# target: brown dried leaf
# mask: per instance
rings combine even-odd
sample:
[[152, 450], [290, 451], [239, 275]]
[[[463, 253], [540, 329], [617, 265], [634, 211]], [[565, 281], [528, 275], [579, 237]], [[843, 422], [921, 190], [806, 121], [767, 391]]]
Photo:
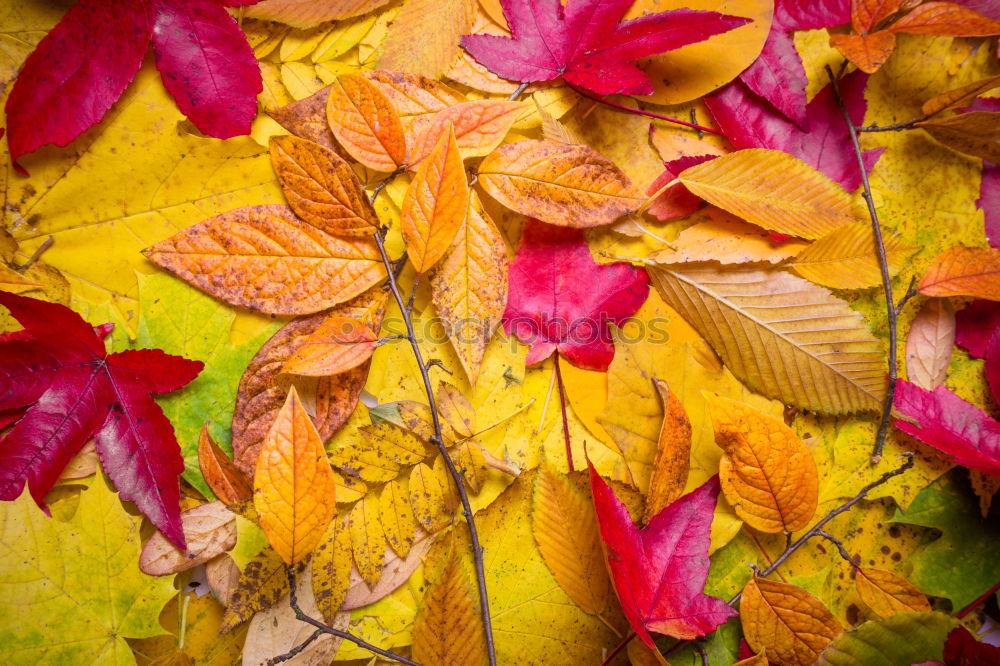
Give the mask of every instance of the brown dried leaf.
[[333, 151], [340, 157], [345, 159], [349, 157], [336, 141], [330, 129], [326, 116], [326, 107], [330, 86], [326, 86], [308, 97], [267, 112], [275, 121], [295, 136], [312, 141]]
[[994, 162], [1000, 162], [1000, 112], [975, 111], [961, 114], [938, 120], [928, 120], [916, 124], [949, 148], [963, 153]]
[[356, 568], [351, 570], [350, 583], [343, 606], [343, 610], [351, 610], [372, 604], [390, 594], [409, 579], [412, 574], [422, 563], [433, 541], [426, 532], [418, 528], [413, 546], [406, 558], [401, 558], [390, 549], [386, 548], [384, 559], [384, 567], [378, 583], [372, 588], [362, 579]]
[[252, 617], [257, 612], [274, 605], [288, 590], [288, 578], [286, 568], [282, 559], [273, 548], [267, 546], [248, 562], [230, 599], [219, 633], [223, 634]]
[[656, 456], [653, 463], [649, 487], [645, 503], [644, 522], [648, 522], [657, 513], [682, 495], [687, 482], [690, 466], [690, 456], [692, 441], [692, 427], [682, 404], [670, 389], [667, 382], [654, 378], [653, 382], [664, 406], [664, 417], [659, 435]]
[[231, 556], [224, 553], [211, 560], [205, 564], [205, 573], [207, 581], [215, 598], [224, 606], [229, 606], [236, 591], [241, 573], [239, 568]]
[[156, 531], [143, 547], [139, 561], [139, 566], [142, 571], [151, 575], [168, 575], [187, 570], [206, 562], [231, 549], [236, 545], [236, 527], [235, 516], [220, 500], [192, 508], [180, 514], [187, 547], [186, 551], [178, 550], [161, 532]]
[[909, 381], [927, 390], [932, 390], [945, 382], [952, 354], [956, 331], [956, 321], [954, 308], [949, 300], [932, 298], [925, 302], [911, 324], [906, 341], [906, 370]]

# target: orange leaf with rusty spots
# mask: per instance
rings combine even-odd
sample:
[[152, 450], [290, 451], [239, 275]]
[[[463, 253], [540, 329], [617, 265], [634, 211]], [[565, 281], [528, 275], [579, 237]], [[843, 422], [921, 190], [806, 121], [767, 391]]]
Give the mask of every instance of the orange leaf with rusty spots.
[[895, 33], [886, 30], [882, 30], [867, 35], [839, 34], [832, 35], [830, 39], [830, 45], [835, 48], [848, 60], [863, 71], [870, 74], [881, 68], [895, 50], [896, 42]]
[[947, 249], [935, 258], [926, 271], [919, 285], [919, 292], [924, 295], [941, 297], [956, 296], [968, 296], [991, 300], [1000, 300], [1000, 250], [992, 248], [978, 248], [955, 246]]
[[406, 162], [406, 142], [402, 123], [388, 98], [377, 86], [360, 74], [339, 75], [331, 85], [326, 110], [328, 123], [332, 132], [339, 143], [355, 160], [376, 171], [391, 172]]
[[647, 522], [662, 509], [682, 495], [687, 482], [690, 466], [690, 456], [692, 440], [692, 428], [684, 407], [665, 381], [654, 378], [653, 382], [664, 406], [664, 417], [659, 436], [657, 450], [653, 465], [645, 506], [644, 521]]
[[629, 179], [615, 164], [589, 147], [544, 140], [526, 140], [500, 146], [481, 162], [478, 172], [479, 182], [487, 193], [507, 208], [550, 224], [578, 228], [586, 228], [608, 224], [639, 208], [643, 201]]
[[821, 601], [804, 590], [793, 585], [755, 577], [745, 585], [740, 603], [740, 616], [745, 638], [755, 652], [766, 651], [768, 660], [780, 666], [807, 666], [814, 663], [819, 655], [844, 629]]
[[527, 104], [513, 101], [485, 99], [461, 103], [450, 107], [437, 113], [429, 127], [418, 137], [409, 157], [409, 164], [411, 168], [419, 164], [431, 151], [451, 123], [455, 134], [457, 146], [464, 158], [485, 156], [495, 149], [502, 141], [516, 120], [527, 109]]
[[293, 387], [266, 437], [257, 461], [254, 479], [254, 505], [258, 514], [261, 527], [273, 547], [288, 565], [294, 565], [304, 560], [319, 543], [335, 511], [335, 479], [320, 437]]
[[410, 259], [417, 273], [423, 273], [432, 267], [443, 257], [460, 228], [467, 212], [469, 197], [469, 190], [461, 154], [458, 148], [453, 128], [449, 124], [446, 131], [440, 135], [434, 147], [418, 169], [406, 192], [402, 204], [400, 218], [401, 229]]
[[816, 465], [809, 451], [790, 428], [781, 421], [739, 402], [706, 392], [705, 396], [710, 406], [717, 445], [725, 452], [719, 467], [723, 493], [738, 515], [752, 527], [766, 533], [792, 532], [806, 527], [816, 511], [818, 500], [818, 478]]
[[921, 612], [929, 612], [931, 608], [926, 596], [906, 579], [890, 571], [874, 568], [856, 568], [855, 586], [863, 602], [879, 616], [885, 618], [890, 617], [898, 613]]
[[282, 373], [318, 377], [334, 375], [356, 368], [371, 357], [377, 345], [377, 334], [365, 323], [351, 318], [334, 316], [327, 318], [283, 364]]
[[251, 498], [253, 493], [250, 481], [244, 473], [238, 469], [225, 453], [212, 439], [207, 424], [202, 428], [199, 436], [198, 457], [200, 469], [205, 480], [212, 492], [227, 506]]
[[209, 294], [228, 303], [271, 314], [291, 315], [312, 313], [334, 306], [358, 295], [384, 278], [385, 272], [374, 240], [333, 236], [301, 220], [287, 206], [261, 205], [235, 209], [194, 225], [143, 251], [148, 259]]
[[986, 36], [1000, 34], [1000, 23], [959, 4], [951, 2], [925, 2], [915, 8], [890, 26], [889, 30], [902, 33], [957, 36]]

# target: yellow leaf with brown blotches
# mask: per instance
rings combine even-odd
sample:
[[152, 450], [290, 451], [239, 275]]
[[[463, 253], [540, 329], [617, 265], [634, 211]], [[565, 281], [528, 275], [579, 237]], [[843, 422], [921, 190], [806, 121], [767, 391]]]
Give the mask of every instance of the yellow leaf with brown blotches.
[[486, 481], [489, 471], [484, 451], [474, 439], [466, 439], [451, 448], [450, 453], [453, 463], [460, 474], [464, 482], [472, 493], [478, 495]]
[[236, 588], [232, 593], [219, 634], [223, 634], [249, 619], [257, 612], [273, 605], [288, 591], [288, 578], [286, 568], [281, 556], [271, 547], [265, 547], [246, 564], [239, 578]]
[[880, 617], [887, 618], [898, 613], [929, 612], [931, 608], [926, 596], [918, 589], [904, 578], [890, 571], [874, 568], [856, 568], [855, 585], [861, 600]]
[[427, 444], [415, 434], [392, 423], [379, 423], [360, 427], [357, 431], [377, 449], [381, 458], [387, 458], [402, 466], [410, 466], [425, 459], [436, 450]]
[[378, 581], [382, 573], [385, 550], [385, 539], [381, 522], [379, 500], [374, 494], [370, 493], [354, 505], [347, 518], [347, 526], [350, 533], [355, 565], [361, 576], [369, 586], [374, 586]]
[[896, 43], [896, 37], [894, 33], [887, 30], [881, 30], [868, 34], [861, 35], [849, 34], [835, 34], [830, 36], [830, 45], [835, 48], [848, 60], [862, 71], [870, 74], [880, 69], [890, 57], [895, 49]]
[[355, 159], [362, 164], [377, 171], [390, 172], [404, 164], [406, 159], [406, 142], [402, 124], [391, 103], [383, 92], [361, 74], [344, 74], [331, 84], [326, 109], [327, 118], [331, 131], [343, 148]]
[[383, 449], [388, 441], [380, 438], [367, 438], [358, 441], [350, 446], [333, 450], [329, 456], [330, 462], [346, 477], [356, 477], [370, 483], [383, 483], [396, 478], [400, 471], [400, 464], [393, 459], [384, 455]]
[[1000, 300], [1000, 250], [992, 248], [954, 246], [947, 249], [936, 257], [928, 268], [919, 284], [919, 292], [924, 295], [941, 297], [958, 296], [968, 296], [991, 300]]
[[459, 437], [466, 438], [472, 437], [475, 431], [475, 412], [473, 406], [462, 392], [452, 384], [442, 381], [438, 386], [435, 396], [439, 415], [448, 422]]
[[[881, 285], [882, 279], [874, 234], [870, 225], [858, 223], [843, 226], [814, 242], [797, 255], [790, 266], [794, 272], [813, 283], [835, 289], [859, 289]], [[894, 276], [903, 268], [907, 259], [918, 249], [907, 245], [897, 235], [883, 232], [883, 242], [890, 275]]]
[[600, 615], [606, 610], [611, 597], [611, 583], [604, 560], [601, 540], [591, 498], [547, 461], [543, 461], [536, 476], [532, 498], [532, 531], [544, 561], [560, 586], [580, 609], [591, 615]]
[[432, 466], [422, 463], [415, 466], [409, 475], [409, 491], [411, 503], [416, 520], [425, 530], [431, 533], [439, 531], [452, 522], [458, 503], [458, 498], [451, 478], [440, 454], [435, 459]]
[[199, 436], [198, 457], [200, 470], [207, 484], [218, 499], [228, 505], [252, 498], [253, 493], [252, 485], [248, 477], [238, 468], [212, 439], [207, 424], [202, 428]]
[[820, 654], [843, 630], [841, 624], [818, 599], [799, 587], [761, 578], [753, 578], [745, 585], [740, 603], [740, 617], [745, 638], [755, 652], [766, 651], [768, 660], [780, 666], [808, 666], [814, 663]]
[[297, 564], [310, 554], [320, 540], [335, 512], [335, 480], [319, 435], [299, 399], [296, 390], [292, 387], [284, 404], [270, 429], [259, 454], [254, 477], [254, 505], [258, 513], [260, 525], [271, 544], [288, 565]]
[[397, 479], [384, 485], [379, 497], [379, 504], [380, 520], [386, 541], [401, 558], [406, 558], [416, 538], [417, 525], [409, 497], [409, 491], [405, 479]]
[[198, 223], [143, 251], [148, 259], [209, 294], [230, 304], [272, 314], [292, 315], [313, 313], [336, 305], [362, 293], [385, 277], [385, 271], [374, 240], [336, 237], [298, 219], [289, 208], [277, 204], [239, 208]]
[[664, 408], [664, 416], [659, 435], [656, 456], [653, 463], [649, 487], [645, 502], [644, 523], [648, 521], [662, 509], [682, 495], [689, 475], [692, 438], [691, 424], [682, 404], [675, 394], [671, 391], [667, 382], [654, 378], [653, 382], [659, 395]]
[[432, 267], [443, 257], [459, 230], [466, 215], [469, 203], [469, 189], [461, 154], [458, 149], [453, 129], [449, 127], [438, 138], [437, 143], [421, 164], [407, 190], [401, 206], [400, 221], [401, 229], [411, 263], [419, 275]]
[[433, 78], [439, 78], [458, 57], [460, 50], [459, 43], [461, 36], [469, 32], [475, 18], [475, 0], [410, 0], [404, 4], [392, 22], [383, 45], [383, 52], [377, 66], [381, 69], [419, 74]]
[[775, 232], [808, 239], [818, 239], [841, 226], [857, 221], [850, 194], [824, 174], [799, 159], [781, 151], [762, 149], [749, 149], [733, 152], [688, 168], [678, 175], [678, 180], [697, 196], [743, 219]]
[[938, 120], [930, 120], [919, 122], [916, 126], [922, 128], [938, 141], [954, 150], [992, 162], [1000, 162], [1000, 112], [975, 111], [968, 113], [964, 113]]
[[483, 160], [478, 170], [479, 182], [487, 193], [507, 208], [551, 224], [581, 228], [585, 228], [608, 224], [625, 215], [638, 209], [642, 201], [628, 177], [609, 160], [585, 145], [571, 145], [552, 141], [526, 140], [500, 146]]
[[288, 203], [301, 219], [330, 234], [368, 238], [377, 231], [379, 222], [362, 185], [351, 167], [333, 151], [315, 142], [294, 136], [279, 136], [270, 139], [271, 161]]
[[352, 369], [367, 361], [372, 355], [377, 345], [378, 335], [364, 322], [348, 317], [333, 316], [324, 320], [294, 352], [285, 362], [281, 369], [283, 373], [296, 375], [321, 377], [335, 375]]
[[331, 622], [343, 605], [350, 582], [350, 576], [352, 564], [352, 554], [350, 533], [344, 521], [336, 519], [330, 522], [311, 559], [312, 590], [315, 600], [326, 622]]
[[720, 481], [724, 495], [739, 516], [752, 527], [766, 533], [793, 532], [806, 526], [815, 514], [818, 501], [818, 476], [815, 462], [810, 452], [790, 428], [781, 421], [739, 402], [715, 395], [706, 395], [711, 411], [717, 445], [725, 452], [720, 465]]
[[264, 0], [257, 4], [240, 7], [244, 16], [271, 21], [277, 21], [301, 29], [313, 28], [324, 22], [354, 17], [370, 12], [386, 4], [390, 0]]
[[907, 335], [906, 346], [906, 368], [908, 380], [926, 390], [932, 390], [944, 383], [952, 355], [956, 332], [956, 320], [954, 308], [948, 299], [931, 298], [925, 302], [911, 324]]
[[936, 95], [925, 102], [921, 109], [924, 115], [928, 117], [946, 110], [950, 110], [969, 104], [975, 98], [992, 89], [1000, 86], [1000, 74], [984, 78], [964, 86]]
[[443, 134], [447, 132], [448, 124], [451, 123], [455, 134], [457, 146], [463, 158], [485, 156], [495, 149], [502, 141], [515, 121], [527, 108], [526, 103], [513, 101], [484, 99], [460, 103], [439, 112], [435, 115], [430, 125], [418, 137], [409, 155], [409, 164], [412, 169], [428, 156]]

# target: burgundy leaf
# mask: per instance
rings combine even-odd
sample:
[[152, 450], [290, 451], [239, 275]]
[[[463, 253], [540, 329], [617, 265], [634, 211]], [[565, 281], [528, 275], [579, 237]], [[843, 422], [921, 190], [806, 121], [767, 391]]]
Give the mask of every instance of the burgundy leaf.
[[944, 663], [950, 666], [983, 666], [1000, 663], [1000, 647], [979, 641], [968, 629], [963, 626], [959, 626], [949, 632], [944, 648], [943, 655]]
[[963, 309], [956, 313], [956, 344], [967, 351], [972, 358], [985, 358], [988, 344], [993, 333], [1000, 325], [1000, 302], [984, 300], [976, 300]]
[[987, 382], [995, 402], [1000, 405], [1000, 327], [994, 328], [994, 330], [987, 345], [984, 368]]
[[739, 77], [748, 89], [771, 104], [779, 112], [803, 130], [808, 130], [809, 124], [807, 109], [806, 88], [808, 81], [801, 59], [788, 32], [777, 24], [773, 23], [766, 42], [760, 55]]

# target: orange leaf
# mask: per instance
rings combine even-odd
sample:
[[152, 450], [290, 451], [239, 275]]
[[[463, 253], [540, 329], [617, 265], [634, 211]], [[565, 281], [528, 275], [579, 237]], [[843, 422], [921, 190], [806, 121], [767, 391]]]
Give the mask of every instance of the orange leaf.
[[906, 341], [906, 367], [908, 380], [926, 390], [931, 390], [944, 383], [952, 355], [956, 332], [956, 321], [954, 309], [949, 300], [932, 298], [925, 302], [911, 324]]
[[979, 80], [967, 85], [937, 95], [926, 101], [922, 106], [922, 111], [925, 116], [930, 116], [945, 110], [953, 109], [968, 104], [975, 98], [988, 91], [1000, 86], [1000, 74]]
[[814, 663], [820, 654], [843, 630], [839, 622], [819, 600], [804, 590], [796, 586], [754, 577], [745, 586], [740, 604], [740, 618], [746, 640], [755, 652], [766, 651], [768, 660], [781, 666], [806, 666]]
[[453, 126], [457, 144], [463, 158], [485, 156], [495, 149], [502, 141], [513, 124], [528, 106], [523, 102], [484, 99], [457, 104], [437, 113], [434, 117], [432, 123], [419, 137], [409, 157], [409, 164], [412, 169], [427, 156], [445, 132], [449, 123]]
[[645, 507], [644, 521], [648, 521], [662, 509], [682, 495], [686, 485], [690, 468], [690, 455], [692, 440], [692, 427], [683, 406], [675, 394], [664, 381], [654, 378], [653, 382], [663, 403], [665, 413], [659, 436], [657, 452], [653, 464], [651, 477]]
[[296, 390], [292, 387], [265, 440], [257, 460], [254, 478], [254, 504], [258, 514], [261, 527], [274, 549], [289, 566], [299, 563], [319, 544], [327, 527], [335, 512], [335, 480], [321, 439], [298, 397]]
[[898, 613], [921, 612], [929, 612], [931, 608], [926, 596], [918, 589], [901, 576], [889, 571], [873, 568], [857, 568], [855, 582], [858, 593], [864, 603], [870, 607], [880, 617], [887, 618]]
[[868, 33], [879, 22], [897, 11], [905, 0], [853, 0], [851, 10], [853, 30], [858, 34]]
[[454, 105], [467, 101], [465, 96], [442, 83], [419, 75], [400, 72], [378, 70], [364, 75], [382, 91], [389, 100], [399, 117], [410, 143], [430, 125], [436, 113]]
[[1000, 22], [986, 17], [963, 6], [949, 2], [925, 2], [914, 9], [890, 26], [889, 30], [902, 33], [959, 36], [985, 36], [1000, 34]]
[[385, 272], [374, 240], [335, 237], [301, 221], [286, 206], [268, 205], [239, 208], [201, 222], [143, 251], [149, 260], [215, 297], [232, 304], [267, 313], [289, 315], [313, 313], [341, 303], [363, 292], [384, 278]]
[[368, 325], [355, 319], [337, 316], [326, 319], [285, 362], [282, 368], [283, 373], [296, 375], [321, 377], [335, 375], [359, 366], [371, 357], [377, 345], [377, 336]]
[[328, 121], [332, 132], [343, 148], [360, 163], [377, 171], [392, 172], [406, 161], [406, 145], [403, 127], [399, 117], [385, 94], [365, 77], [358, 74], [339, 75], [331, 86], [326, 108]]
[[949, 147], [960, 152], [994, 162], [1000, 162], [1000, 112], [988, 112], [978, 111], [953, 116], [944, 119], [924, 121], [916, 124], [937, 140]]
[[291, 208], [305, 221], [330, 234], [360, 237], [368, 237], [375, 233], [378, 226], [377, 216], [366, 195], [362, 185], [351, 167], [331, 150], [311, 141], [293, 136], [271, 137], [270, 144], [272, 165]]
[[525, 140], [501, 146], [482, 161], [479, 168], [479, 182], [487, 193], [507, 208], [551, 224], [580, 228], [585, 228], [608, 224], [625, 215], [638, 209], [642, 202], [627, 176], [608, 159], [585, 145], [570, 145], [552, 141]]
[[434, 78], [440, 77], [456, 59], [461, 51], [459, 44], [461, 36], [469, 32], [475, 19], [475, 0], [407, 0], [394, 18], [382, 47], [382, 55], [378, 63], [379, 69], [419, 73]]
[[812, 455], [791, 429], [781, 421], [739, 402], [706, 392], [705, 396], [710, 406], [717, 444], [724, 452], [720, 467], [720, 479], [723, 493], [738, 515], [752, 527], [766, 533], [793, 532], [806, 526], [815, 513], [818, 501], [818, 474]]
[[775, 243], [761, 227], [746, 222], [718, 208], [710, 207], [705, 209], [706, 221], [697, 222], [680, 233], [671, 243], [671, 248], [657, 251], [649, 256], [649, 262], [661, 265], [671, 265], [705, 261], [713, 261], [722, 264], [738, 264], [764, 262], [771, 264], [781, 264], [809, 246], [807, 242], [795, 238], [791, 238], [779, 244]]
[[250, 481], [244, 473], [238, 469], [211, 437], [206, 424], [202, 429], [199, 437], [198, 458], [202, 475], [212, 492], [227, 506], [251, 498], [253, 493]]
[[925, 273], [919, 285], [919, 292], [924, 295], [944, 297], [953, 296], [969, 296], [991, 300], [1000, 300], [1000, 250], [992, 248], [975, 248], [956, 246], [947, 249], [935, 258]]
[[400, 218], [401, 228], [410, 258], [417, 273], [424, 273], [441, 259], [459, 230], [466, 215], [469, 199], [469, 190], [463, 163], [457, 145], [454, 131], [450, 126], [447, 131], [441, 134], [436, 144], [417, 171], [407, 190], [402, 203]]
[[887, 30], [882, 30], [870, 34], [862, 35], [836, 34], [830, 36], [830, 45], [837, 49], [847, 59], [863, 71], [870, 74], [880, 69], [894, 51], [896, 44], [895, 34]]

